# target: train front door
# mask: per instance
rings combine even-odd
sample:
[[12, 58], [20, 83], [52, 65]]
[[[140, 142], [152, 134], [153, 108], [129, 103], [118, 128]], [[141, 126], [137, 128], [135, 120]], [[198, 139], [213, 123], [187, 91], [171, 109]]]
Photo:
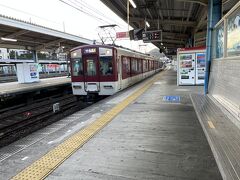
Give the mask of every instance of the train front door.
[[99, 64], [98, 60], [97, 55], [87, 55], [83, 56], [84, 72], [84, 88], [86, 92], [92, 93], [96, 93], [100, 91], [100, 87]]

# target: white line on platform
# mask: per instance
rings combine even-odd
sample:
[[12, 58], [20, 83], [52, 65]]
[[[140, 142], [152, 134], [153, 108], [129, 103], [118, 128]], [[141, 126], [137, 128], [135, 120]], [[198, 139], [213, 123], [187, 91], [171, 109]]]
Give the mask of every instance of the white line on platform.
[[28, 156], [25, 157], [20, 160], [24, 160], [23, 161], [29, 158]]
[[54, 141], [50, 141], [46, 144], [52, 144], [53, 142]]

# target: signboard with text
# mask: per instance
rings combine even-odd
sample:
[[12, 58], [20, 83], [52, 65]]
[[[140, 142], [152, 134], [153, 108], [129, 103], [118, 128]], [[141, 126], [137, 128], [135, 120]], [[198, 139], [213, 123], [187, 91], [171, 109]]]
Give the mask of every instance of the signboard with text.
[[129, 33], [127, 32], [117, 32], [116, 34], [116, 38], [129, 38]]
[[162, 40], [162, 30], [158, 30], [154, 31], [146, 31], [142, 33], [142, 36], [143, 42], [161, 42]]

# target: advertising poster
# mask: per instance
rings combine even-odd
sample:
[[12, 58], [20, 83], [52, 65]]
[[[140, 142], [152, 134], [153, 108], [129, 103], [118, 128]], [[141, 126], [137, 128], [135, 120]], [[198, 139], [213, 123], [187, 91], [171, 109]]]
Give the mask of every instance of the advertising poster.
[[192, 54], [183, 54], [185, 55], [181, 55], [180, 58], [180, 67], [183, 68], [192, 68]]
[[232, 17], [228, 19], [228, 23], [227, 30], [228, 28], [227, 37], [227, 50], [228, 56], [236, 56], [240, 54], [240, 13], [238, 13], [232, 16]]
[[38, 65], [34, 64], [31, 64], [30, 67], [30, 76], [32, 79], [37, 78], [38, 78], [37, 74], [39, 73], [37, 73]]
[[197, 68], [200, 68], [205, 67], [205, 53], [200, 53], [202, 54], [197, 54]]
[[222, 23], [219, 28], [216, 30], [217, 34], [217, 41], [216, 54], [216, 58], [221, 58], [223, 56], [224, 36], [224, 27]]
[[204, 80], [205, 76], [205, 53], [200, 53], [198, 54], [197, 55], [197, 79], [200, 80]]

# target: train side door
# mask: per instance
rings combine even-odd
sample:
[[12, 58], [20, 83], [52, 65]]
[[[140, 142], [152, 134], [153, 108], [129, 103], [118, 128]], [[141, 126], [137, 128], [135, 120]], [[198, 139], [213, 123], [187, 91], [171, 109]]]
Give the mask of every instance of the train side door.
[[119, 55], [117, 59], [117, 64], [118, 78], [118, 88], [119, 90], [122, 89], [122, 67], [121, 58]]
[[179, 85], [194, 85], [195, 83], [195, 53], [183, 53], [185, 54], [180, 54], [179, 59]]
[[99, 66], [98, 59], [96, 55], [86, 55], [88, 56], [83, 56], [84, 72], [84, 87], [86, 92], [94, 93], [95, 92], [99, 92], [100, 88], [100, 81], [99, 70]]

